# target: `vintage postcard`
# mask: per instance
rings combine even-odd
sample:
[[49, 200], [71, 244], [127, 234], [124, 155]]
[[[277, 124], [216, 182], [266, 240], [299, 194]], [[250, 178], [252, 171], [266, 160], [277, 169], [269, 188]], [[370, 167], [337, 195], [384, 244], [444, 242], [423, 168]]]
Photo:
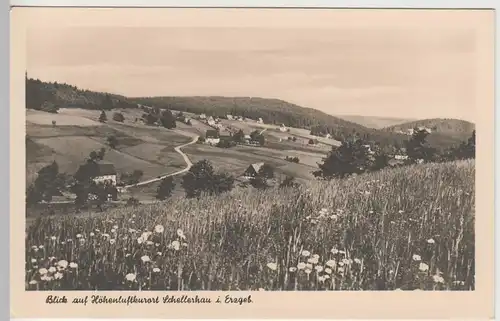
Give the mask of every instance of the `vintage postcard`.
[[149, 8], [13, 8], [11, 36], [11, 311], [12, 317], [243, 318], [465, 318], [487, 319], [493, 316], [493, 256], [494, 10], [478, 10]]

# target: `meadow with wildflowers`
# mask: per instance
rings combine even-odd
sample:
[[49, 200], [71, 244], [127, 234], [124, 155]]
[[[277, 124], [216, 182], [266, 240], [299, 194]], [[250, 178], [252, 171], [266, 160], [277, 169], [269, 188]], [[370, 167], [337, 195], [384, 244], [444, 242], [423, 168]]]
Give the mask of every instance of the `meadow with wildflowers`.
[[265, 290], [474, 290], [475, 246], [474, 224], [475, 210], [474, 181], [475, 173], [474, 160], [434, 164], [423, 164], [384, 170], [342, 180], [312, 181], [297, 187], [263, 189], [237, 188], [226, 194], [195, 199], [172, 199], [154, 204], [118, 208], [92, 216], [65, 216], [39, 218], [26, 230], [26, 272], [25, 285], [27, 290]]

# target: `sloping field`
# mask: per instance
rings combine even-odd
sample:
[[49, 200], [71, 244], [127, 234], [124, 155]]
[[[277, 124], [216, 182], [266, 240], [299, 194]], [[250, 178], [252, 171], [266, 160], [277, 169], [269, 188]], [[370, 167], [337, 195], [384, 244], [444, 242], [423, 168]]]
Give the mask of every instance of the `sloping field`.
[[112, 135], [119, 137], [128, 137], [124, 132], [118, 131], [108, 126], [77, 126], [63, 125], [59, 126], [45, 125], [36, 124], [28, 122], [26, 125], [26, 134], [31, 137], [51, 137], [74, 136], [99, 136], [106, 137]]
[[166, 173], [173, 171], [177, 169], [184, 168], [186, 165], [181, 155], [175, 151], [173, 147], [161, 145], [160, 144], [142, 143], [134, 146], [123, 148], [120, 151], [133, 156], [137, 158], [145, 160], [158, 165], [165, 166], [166, 170]]
[[298, 163], [316, 168], [317, 168], [316, 163], [320, 161], [325, 155], [317, 153], [310, 153], [298, 151], [290, 150], [281, 150], [271, 149], [263, 147], [253, 147], [239, 146], [235, 148], [236, 150], [255, 155], [266, 157], [279, 158], [277, 159], [284, 160], [287, 156], [292, 157], [299, 157], [300, 162]]
[[143, 126], [132, 126], [119, 123], [114, 123], [112, 124], [108, 124], [109, 127], [127, 134], [128, 135], [144, 142], [152, 143], [156, 143], [168, 146], [177, 146], [188, 142], [192, 139], [183, 135], [178, 133], [174, 130], [169, 130], [162, 127]]
[[76, 137], [61, 137], [43, 138], [33, 139], [38, 143], [46, 146], [55, 151], [53, 157], [59, 165], [61, 171], [69, 173], [74, 173], [92, 151], [96, 151], [103, 147], [106, 148], [105, 160], [114, 164], [118, 173], [125, 172], [129, 172], [140, 168], [144, 173], [144, 177], [155, 177], [165, 171], [164, 167], [116, 150], [109, 149], [109, 147], [89, 137], [74, 136]]
[[33, 110], [26, 110], [26, 121], [29, 122], [41, 125], [52, 125], [52, 121], [56, 121], [56, 125], [69, 126], [100, 126], [103, 124], [94, 120], [82, 117], [81, 116], [62, 113], [61, 112], [56, 114], [41, 111]]
[[[246, 169], [253, 163], [263, 162], [267, 163], [275, 168], [280, 173], [282, 166], [285, 171], [291, 163], [285, 160], [277, 154], [269, 154], [264, 151], [258, 152], [258, 148], [243, 148], [239, 147], [226, 149], [197, 144], [185, 147], [184, 152], [189, 156], [193, 163], [205, 159], [209, 160], [217, 171], [227, 172], [237, 177], [241, 176]], [[296, 171], [293, 176], [306, 179], [310, 179], [309, 173], [314, 169], [310, 166], [299, 164], [294, 164]]]

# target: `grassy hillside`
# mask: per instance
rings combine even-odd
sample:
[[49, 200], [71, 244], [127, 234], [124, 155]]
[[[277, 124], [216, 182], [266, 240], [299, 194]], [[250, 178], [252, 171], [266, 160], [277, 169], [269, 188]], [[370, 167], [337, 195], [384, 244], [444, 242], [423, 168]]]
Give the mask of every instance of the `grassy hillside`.
[[[237, 189], [219, 197], [204, 197], [199, 200], [178, 199], [152, 205], [120, 208], [94, 216], [90, 215], [40, 218], [26, 230], [26, 289], [76, 289], [123, 290], [127, 289], [160, 290], [387, 290], [401, 289], [473, 290], [475, 269], [474, 224], [474, 161], [459, 162], [419, 165], [382, 171], [339, 181], [325, 182], [315, 181], [296, 189], [269, 190]], [[42, 282], [37, 268], [47, 268], [54, 263], [47, 257], [74, 262], [77, 266], [63, 271], [63, 279]]]
[[351, 115], [336, 115], [336, 117], [355, 123], [359, 124], [366, 127], [374, 129], [380, 129], [391, 126], [397, 125], [417, 120], [415, 119], [400, 118], [384, 117], [369, 116]]
[[[141, 126], [134, 124], [133, 117], [126, 116], [125, 123], [120, 123], [109, 120], [105, 123], [96, 122], [100, 112], [96, 110], [67, 109], [55, 114], [32, 110], [27, 110], [26, 139], [26, 182], [28, 186], [33, 181], [39, 169], [55, 160], [58, 164], [61, 171], [72, 175], [85, 160], [92, 151], [97, 151], [102, 148], [106, 149], [105, 160], [114, 163], [119, 174], [136, 170], [143, 170], [145, 179], [152, 178], [184, 168], [185, 163], [181, 156], [174, 151], [174, 147], [188, 142], [192, 139], [175, 131], [162, 128]], [[115, 136], [118, 141], [117, 149], [111, 149], [107, 143], [108, 136]], [[52, 125], [52, 120], [56, 120], [56, 126]]]
[[472, 123], [467, 121], [456, 119], [452, 119], [437, 118], [433, 119], [426, 119], [409, 122], [404, 123], [386, 127], [382, 130], [391, 132], [398, 131], [404, 131], [418, 127], [425, 127], [431, 129], [433, 132], [453, 137], [457, 137], [463, 139], [469, 137], [474, 129], [475, 129], [475, 125]]

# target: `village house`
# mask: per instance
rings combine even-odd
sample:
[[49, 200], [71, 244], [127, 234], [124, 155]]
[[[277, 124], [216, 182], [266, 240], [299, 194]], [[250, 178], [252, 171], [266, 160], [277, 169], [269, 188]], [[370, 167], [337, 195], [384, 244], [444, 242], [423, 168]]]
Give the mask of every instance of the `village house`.
[[229, 114], [227, 114], [226, 117], [228, 120], [233, 120], [233, 116]]
[[418, 130], [422, 131], [423, 130], [424, 130], [428, 133], [430, 134], [432, 131], [430, 128], [422, 127], [423, 126], [419, 127], [418, 126]]
[[216, 123], [213, 117], [211, 115], [209, 118], [208, 116], [207, 123], [209, 126], [215, 126]]
[[395, 154], [394, 159], [399, 160], [404, 160], [408, 159], [408, 156], [406, 155], [396, 155]]
[[328, 133], [327, 133], [325, 137], [325, 138], [330, 139], [332, 138], [332, 135]]
[[206, 119], [206, 114], [202, 113], [204, 114], [200, 114], [199, 117], [201, 119]]
[[283, 124], [281, 124], [280, 129], [281, 132], [287, 132], [287, 127]]
[[207, 130], [205, 140], [206, 143], [210, 145], [216, 145], [220, 142], [220, 138], [219, 133], [217, 130]]
[[115, 168], [113, 164], [112, 163], [102, 162], [98, 162], [97, 165], [97, 169], [96, 176], [93, 177], [93, 180], [96, 184], [103, 183], [103, 184], [108, 183], [113, 184], [111, 185], [116, 186], [117, 182], [117, 173]]
[[247, 179], [250, 179], [257, 176], [257, 175], [264, 164], [265, 163], [261, 162], [259, 163], [255, 163], [250, 165], [243, 174], [243, 177]]
[[260, 124], [264, 124], [264, 122], [262, 118], [258, 118], [258, 123]]

